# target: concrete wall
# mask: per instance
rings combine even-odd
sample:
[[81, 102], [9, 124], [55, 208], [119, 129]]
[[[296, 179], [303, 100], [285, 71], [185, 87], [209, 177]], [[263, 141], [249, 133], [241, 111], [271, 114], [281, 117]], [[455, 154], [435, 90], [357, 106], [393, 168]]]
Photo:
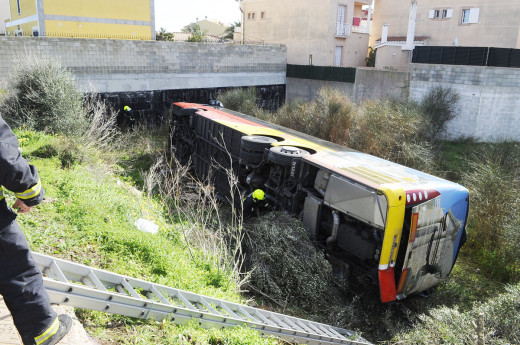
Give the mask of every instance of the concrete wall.
[[378, 69], [385, 69], [401, 71], [408, 71], [410, 67], [410, 64], [412, 56], [412, 51], [406, 50], [402, 50], [401, 46], [384, 46], [376, 49], [376, 58], [375, 67]]
[[377, 70], [373, 68], [357, 68], [356, 73], [356, 79], [355, 83], [350, 83], [291, 78], [287, 78], [286, 99], [289, 102], [299, 99], [308, 101], [312, 100], [321, 88], [326, 87], [339, 90], [349, 97], [352, 101], [356, 102], [368, 99], [399, 98], [407, 98], [409, 91], [409, 73], [405, 72], [387, 71]]
[[96, 93], [117, 109], [122, 110], [125, 105], [129, 105], [140, 120], [151, 123], [159, 121], [165, 108], [175, 101], [182, 101], [206, 103], [228, 88], [257, 86], [258, 104], [269, 110], [276, 110], [285, 100], [286, 51], [284, 47], [170, 42], [44, 38], [14, 37], [0, 37], [0, 78], [6, 77], [23, 55], [45, 56], [58, 60], [73, 73], [80, 89], [86, 93]]
[[454, 139], [460, 137], [470, 136], [482, 141], [492, 141], [502, 139], [520, 140], [520, 69], [510, 68], [463, 66], [418, 64], [411, 64], [410, 97], [419, 100], [434, 86], [450, 87], [458, 92], [461, 98], [460, 103], [460, 111], [456, 119], [450, 123], [446, 134], [448, 138]]
[[6, 76], [22, 55], [31, 54], [57, 59], [74, 74], [81, 89], [86, 92], [95, 91], [99, 93], [163, 90], [270, 85], [285, 84], [286, 64], [286, 51], [284, 47], [272, 46], [232, 45], [171, 42], [73, 39], [53, 38], [0, 37], [0, 76]]

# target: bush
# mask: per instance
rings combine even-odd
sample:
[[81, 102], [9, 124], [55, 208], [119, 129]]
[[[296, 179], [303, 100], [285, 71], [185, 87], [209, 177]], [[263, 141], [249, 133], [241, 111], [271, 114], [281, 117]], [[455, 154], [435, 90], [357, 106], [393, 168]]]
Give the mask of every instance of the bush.
[[315, 100], [311, 102], [297, 102], [285, 105], [277, 112], [269, 115], [268, 120], [283, 126], [297, 130], [304, 133], [337, 143], [345, 143], [352, 121], [354, 106], [346, 96], [341, 91], [323, 88], [318, 93]]
[[435, 142], [445, 130], [448, 123], [455, 118], [458, 110], [458, 103], [461, 97], [452, 88], [443, 88], [442, 85], [431, 89], [421, 101], [420, 106], [425, 119], [424, 130], [427, 139], [431, 142]]
[[467, 165], [471, 168], [463, 177], [463, 183], [470, 191], [472, 210], [468, 222], [468, 244], [471, 249], [471, 254], [483, 267], [492, 276], [503, 281], [517, 281], [520, 277], [520, 216], [518, 211], [520, 207], [520, 143], [505, 142], [493, 145], [484, 145], [480, 154], [476, 154]]
[[83, 109], [83, 95], [77, 88], [72, 74], [62, 67], [57, 61], [35, 56], [26, 56], [21, 59], [19, 66], [14, 72], [8, 81], [8, 93], [0, 106], [0, 111], [2, 115], [11, 126], [16, 127], [24, 125], [33, 130], [69, 135], [80, 134], [87, 128], [87, 122], [86, 115]]
[[241, 113], [253, 116], [262, 117], [262, 111], [258, 107], [256, 103], [257, 99], [257, 93], [254, 87], [248, 88], [236, 88], [228, 91], [218, 96], [218, 100], [224, 105], [224, 107]]
[[424, 171], [433, 171], [433, 156], [430, 145], [421, 138], [421, 114], [415, 103], [402, 100], [379, 100], [363, 102], [357, 110], [348, 139], [348, 146], [357, 150]]
[[485, 344], [520, 344], [520, 285], [507, 287], [507, 292], [476, 306], [466, 312], [460, 312], [455, 308], [442, 307], [437, 309], [430, 310], [429, 315], [420, 316], [421, 322], [416, 325], [411, 333], [399, 334], [392, 343], [401, 344], [477, 344], [477, 334], [473, 324], [477, 322], [478, 315], [482, 313], [484, 327], [483, 331]]
[[249, 285], [254, 291], [261, 292], [284, 308], [287, 304], [305, 307], [312, 307], [316, 311], [318, 306], [328, 303], [335, 293], [329, 293], [334, 285], [331, 267], [322, 252], [317, 251], [310, 239], [309, 234], [301, 222], [290, 216], [282, 213], [272, 212], [250, 222], [245, 230], [246, 235], [244, 240], [245, 266], [251, 275]]

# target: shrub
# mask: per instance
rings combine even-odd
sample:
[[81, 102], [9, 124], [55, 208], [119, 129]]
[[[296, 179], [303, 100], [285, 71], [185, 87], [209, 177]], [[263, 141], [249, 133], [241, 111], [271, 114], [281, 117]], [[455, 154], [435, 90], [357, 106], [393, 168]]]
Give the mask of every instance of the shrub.
[[473, 324], [477, 322], [478, 315], [482, 313], [484, 327], [483, 331], [485, 344], [518, 344], [520, 340], [520, 285], [506, 287], [506, 292], [484, 303], [475, 306], [467, 312], [460, 312], [455, 308], [442, 307], [428, 311], [429, 315], [420, 315], [421, 322], [417, 323], [410, 333], [403, 333], [397, 336], [392, 343], [401, 344], [477, 344], [477, 334]]
[[284, 307], [288, 304], [316, 308], [330, 300], [335, 293], [328, 293], [334, 285], [331, 267], [322, 252], [317, 251], [310, 239], [308, 231], [304, 228], [303, 224], [292, 216], [276, 212], [272, 212], [251, 221], [245, 229], [244, 249], [246, 261], [245, 266], [250, 273], [250, 280], [249, 285], [255, 292], [261, 292], [279, 305]]
[[421, 137], [421, 114], [415, 103], [402, 100], [378, 100], [376, 101], [366, 101], [358, 107], [348, 139], [348, 146], [357, 150], [367, 153], [424, 171], [433, 171], [433, 155], [430, 146]]
[[426, 137], [429, 141], [434, 142], [439, 139], [439, 137], [445, 130], [448, 123], [455, 118], [458, 110], [458, 103], [461, 97], [452, 88], [443, 88], [442, 86], [438, 86], [431, 89], [421, 101], [420, 106], [425, 119], [424, 130]]
[[480, 154], [476, 154], [468, 164], [469, 170], [463, 177], [463, 183], [470, 191], [472, 209], [468, 223], [468, 244], [471, 249], [472, 256], [479, 262], [488, 273], [501, 280], [508, 281], [520, 279], [520, 216], [518, 211], [520, 207], [520, 143], [504, 143], [484, 146]]
[[354, 106], [346, 96], [341, 91], [324, 88], [318, 92], [315, 100], [311, 102], [295, 102], [284, 106], [277, 112], [269, 115], [268, 120], [277, 124], [300, 131], [307, 134], [338, 143], [345, 143], [352, 120], [351, 119], [354, 111]]
[[19, 66], [14, 72], [8, 81], [8, 94], [0, 105], [0, 111], [7, 122], [16, 127], [24, 125], [33, 130], [69, 135], [82, 133], [88, 125], [83, 107], [83, 96], [76, 86], [73, 76], [55, 60], [30, 55], [21, 58]]
[[252, 87], [250, 88], [236, 88], [228, 91], [218, 96], [218, 99], [224, 106], [226, 108], [249, 115], [253, 116], [257, 116], [260, 111], [256, 104], [257, 98], [256, 88]]

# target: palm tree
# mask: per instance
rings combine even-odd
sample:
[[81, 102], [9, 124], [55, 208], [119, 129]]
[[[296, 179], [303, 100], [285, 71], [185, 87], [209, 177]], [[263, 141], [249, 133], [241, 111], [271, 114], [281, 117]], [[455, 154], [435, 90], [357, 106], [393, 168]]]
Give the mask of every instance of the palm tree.
[[231, 25], [226, 29], [225, 33], [227, 34], [222, 38], [224, 39], [228, 39], [233, 40], [234, 36], [235, 28], [240, 27], [241, 27], [241, 23], [239, 22], [234, 22], [233, 24], [229, 24]]

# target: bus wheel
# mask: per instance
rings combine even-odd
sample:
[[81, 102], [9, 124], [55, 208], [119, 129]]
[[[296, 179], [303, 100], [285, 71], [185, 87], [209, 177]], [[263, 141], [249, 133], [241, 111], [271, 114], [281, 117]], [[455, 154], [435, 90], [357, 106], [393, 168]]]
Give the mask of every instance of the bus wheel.
[[273, 138], [265, 136], [254, 135], [250, 136], [243, 136], [241, 139], [241, 148], [248, 151], [259, 152], [263, 152], [265, 148], [270, 148], [273, 143], [277, 142], [277, 140]]
[[273, 147], [270, 149], [268, 159], [272, 162], [277, 164], [289, 166], [291, 163], [294, 158], [301, 158], [310, 155], [309, 152], [300, 148], [291, 146], [281, 146], [279, 147]]

